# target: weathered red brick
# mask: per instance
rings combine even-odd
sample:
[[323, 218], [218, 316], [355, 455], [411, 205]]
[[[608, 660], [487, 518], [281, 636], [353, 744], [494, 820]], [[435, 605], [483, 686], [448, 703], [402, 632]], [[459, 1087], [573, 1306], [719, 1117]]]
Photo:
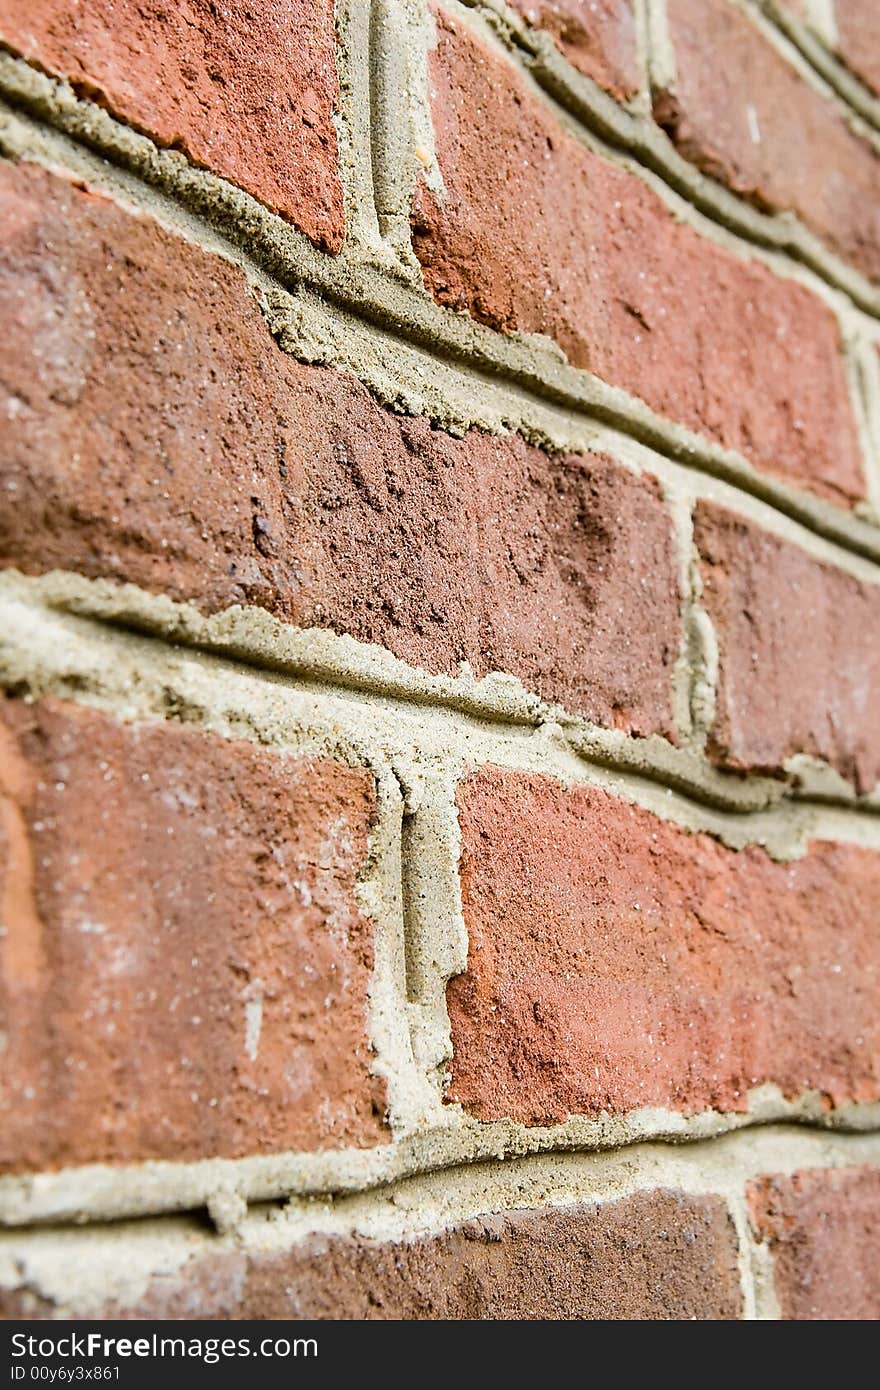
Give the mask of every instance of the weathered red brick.
[[844, 504], [862, 496], [865, 485], [836, 320], [830, 310], [804, 286], [777, 277], [760, 263], [743, 260], [682, 222], [641, 179], [592, 153], [564, 129], [507, 60], [469, 33], [463, 23], [440, 12], [431, 69], [433, 116], [446, 194], [439, 200], [422, 185], [414, 209], [414, 242], [428, 286], [439, 302], [468, 312], [496, 329], [542, 332], [556, 339], [573, 363], [643, 398], [654, 410], [744, 454], [756, 466]]
[[748, 1195], [753, 1229], [760, 1240], [766, 1242], [773, 1254], [774, 1282], [783, 1317], [790, 1319], [873, 1320], [880, 1318], [880, 1169], [867, 1167], [805, 1170], [790, 1176], [773, 1173], [749, 1184]]
[[839, 55], [851, 70], [876, 93], [880, 96], [880, 9], [874, 0], [834, 0], [834, 14], [837, 32], [837, 48]]
[[654, 92], [654, 116], [667, 129], [681, 153], [704, 172], [770, 212], [793, 211], [838, 254], [875, 280], [880, 280], [880, 157], [869, 142], [852, 132], [837, 101], [822, 96], [779, 52], [747, 16], [721, 0], [669, 0], [667, 12], [678, 72], [673, 87]]
[[637, 46], [635, 19], [631, 0], [513, 0], [513, 5], [531, 24], [544, 29], [552, 36], [567, 59], [583, 73], [595, 81], [619, 100], [626, 100], [640, 90], [642, 77]]
[[[282, 1253], [262, 1253], [242, 1248], [193, 1257], [177, 1271], [152, 1278], [135, 1304], [118, 1300], [104, 1310], [110, 1318], [186, 1319], [466, 1320], [547, 1319], [734, 1319], [742, 1314], [736, 1236], [726, 1205], [720, 1198], [657, 1189], [607, 1203], [519, 1210], [475, 1218], [454, 1229], [406, 1242], [382, 1242], [359, 1236], [312, 1236]], [[0, 1294], [0, 1308], [10, 1317], [52, 1317], [52, 1304], [24, 1289]], [[76, 1314], [77, 1290], [71, 1290], [71, 1303]]]
[[186, 0], [185, 6], [161, 0], [95, 0], [72, 6], [64, 0], [0, 0], [0, 42], [55, 75], [67, 78], [76, 91], [152, 136], [161, 145], [182, 149], [192, 162], [217, 172], [291, 220], [322, 248], [338, 252], [343, 241], [344, 213], [333, 112], [338, 95], [333, 0], [265, 0], [256, 6], [245, 0]]
[[0, 1091], [0, 1168], [11, 1172], [81, 1163], [188, 1159], [374, 1143], [385, 1140], [383, 1085], [371, 1075], [366, 1003], [373, 963], [372, 927], [358, 909], [355, 878], [364, 865], [375, 798], [372, 777], [363, 769], [266, 750], [179, 724], [126, 725], [92, 709], [51, 700], [33, 705], [5, 699], [0, 710], [0, 898], [4, 930], [0, 951], [4, 1060]]
[[670, 678], [680, 645], [677, 564], [669, 515], [653, 479], [636, 477], [606, 457], [551, 456], [516, 437], [495, 437], [473, 430], [463, 440], [381, 408], [358, 382], [332, 371], [299, 365], [277, 347], [238, 270], [118, 206], [29, 167], [0, 166], [0, 306], [11, 329], [0, 343], [0, 406], [6, 420], [0, 454], [0, 562], [36, 574], [55, 567], [132, 582], [213, 611], [246, 601], [291, 622], [350, 634], [433, 671], [454, 671], [466, 659], [478, 676], [496, 668], [518, 675], [526, 685], [597, 720], [640, 733], [672, 732]]
[[863, 582], [763, 529], [739, 514], [708, 503], [698, 503], [694, 516], [695, 539], [701, 559], [705, 605], [715, 626], [720, 652], [720, 671], [710, 753], [720, 763], [740, 769], [779, 772], [788, 757], [802, 752], [825, 760], [866, 793], [880, 780], [880, 644], [873, 638], [880, 630], [880, 586]]
[[692, 834], [594, 787], [565, 788], [552, 778], [488, 767], [474, 773], [458, 787], [463, 908], [469, 936], [468, 969], [447, 986], [454, 1052], [447, 1096], [483, 1121], [511, 1117], [530, 1125], [560, 1122], [570, 1114], [624, 1113], [647, 1105], [688, 1113], [745, 1110], [749, 1088], [772, 1081], [790, 1098], [815, 1088], [832, 1104], [880, 1098], [880, 853], [844, 844], [813, 843], [803, 859], [778, 863], [756, 846], [735, 853], [705, 834]]

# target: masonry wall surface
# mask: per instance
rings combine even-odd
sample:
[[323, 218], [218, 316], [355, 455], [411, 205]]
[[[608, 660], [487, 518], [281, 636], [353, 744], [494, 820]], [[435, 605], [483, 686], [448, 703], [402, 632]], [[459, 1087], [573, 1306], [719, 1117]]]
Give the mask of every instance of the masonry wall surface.
[[0, 1117], [0, 1309], [9, 1317], [724, 1319], [880, 1317], [880, 151], [880, 36], [872, 5], [848, 0], [515, 0], [288, 0], [224, 5], [0, 3]]

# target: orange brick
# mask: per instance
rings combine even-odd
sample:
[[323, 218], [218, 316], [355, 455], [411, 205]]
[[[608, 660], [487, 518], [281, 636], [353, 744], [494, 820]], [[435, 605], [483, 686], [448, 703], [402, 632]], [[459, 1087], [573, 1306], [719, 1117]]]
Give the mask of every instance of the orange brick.
[[803, 858], [779, 864], [756, 846], [735, 853], [705, 834], [692, 834], [594, 787], [565, 787], [550, 778], [487, 767], [465, 779], [458, 790], [463, 908], [469, 936], [468, 968], [447, 989], [454, 1050], [448, 1096], [483, 1121], [510, 1117], [528, 1124], [560, 1123], [570, 1114], [622, 1114], [649, 1105], [691, 1115], [704, 1110], [743, 1111], [750, 1088], [771, 1081], [789, 1098], [815, 1088], [832, 1104], [880, 1099], [880, 853], [849, 845], [815, 842]]
[[291, 756], [177, 724], [126, 725], [92, 709], [51, 700], [33, 705], [5, 699], [0, 707], [0, 887], [4, 933], [0, 946], [0, 987], [5, 1045], [0, 1097], [0, 1169], [13, 1172], [95, 1162], [198, 1159], [385, 1141], [383, 1087], [371, 1074], [366, 1002], [373, 964], [372, 926], [358, 908], [354, 882], [364, 863], [375, 798], [370, 774], [332, 761]]

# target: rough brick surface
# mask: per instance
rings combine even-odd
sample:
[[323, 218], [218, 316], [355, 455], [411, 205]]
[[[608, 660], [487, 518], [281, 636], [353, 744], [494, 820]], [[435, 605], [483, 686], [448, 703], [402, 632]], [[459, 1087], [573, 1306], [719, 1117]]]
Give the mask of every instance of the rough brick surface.
[[467, 31], [461, 21], [441, 15], [430, 71], [436, 140], [446, 191], [440, 202], [422, 185], [414, 212], [414, 242], [429, 288], [441, 303], [465, 310], [497, 329], [544, 332], [557, 340], [573, 363], [642, 398], [656, 411], [742, 453], [757, 466], [842, 503], [864, 495], [864, 485], [854, 421], [841, 357], [838, 327], [830, 310], [803, 286], [778, 278], [760, 264], [740, 259], [681, 222], [638, 177], [602, 160], [569, 135], [508, 62]]
[[562, 1121], [571, 1113], [623, 1113], [647, 1105], [683, 1112], [743, 1110], [751, 1086], [774, 1081], [790, 1098], [814, 1087], [832, 1102], [880, 1099], [880, 856], [853, 846], [816, 843], [802, 860], [778, 864], [756, 846], [734, 853], [705, 834], [691, 834], [593, 787], [565, 788], [550, 778], [485, 767], [460, 784], [463, 908], [469, 936], [468, 971], [450, 982], [447, 992], [454, 1048], [448, 1097], [484, 1121], [509, 1116], [531, 1125]]
[[242, 1252], [191, 1262], [178, 1275], [154, 1280], [135, 1308], [111, 1306], [108, 1315], [156, 1318], [359, 1319], [728, 1319], [738, 1317], [741, 1306], [735, 1231], [722, 1200], [659, 1190], [637, 1194], [605, 1205], [518, 1211], [479, 1218], [442, 1234], [393, 1245], [356, 1237], [314, 1237], [282, 1255], [248, 1255]]
[[303, 626], [328, 627], [386, 647], [416, 665], [453, 672], [467, 659], [478, 676], [498, 668], [595, 719], [641, 733], [672, 732], [670, 677], [680, 644], [676, 563], [669, 515], [653, 480], [637, 478], [607, 458], [552, 457], [514, 437], [498, 438], [473, 431], [463, 440], [380, 408], [359, 383], [331, 371], [300, 366], [278, 349], [238, 271], [141, 219], [33, 169], [7, 167], [0, 174], [5, 229], [0, 244], [0, 304], [15, 329], [0, 344], [0, 380], [6, 398], [0, 503], [0, 560], [34, 573], [55, 567], [129, 581], [214, 610], [246, 601]]
[[641, 73], [638, 55], [635, 19], [631, 0], [513, 0], [513, 6], [532, 24], [542, 28], [552, 36], [567, 59], [577, 68], [620, 100], [631, 98], [641, 87]]
[[[252, 1319], [726, 1319], [773, 1312], [772, 1280], [783, 1317], [880, 1316], [880, 1020], [880, 833], [861, 794], [880, 786], [880, 570], [865, 557], [875, 481], [869, 317], [781, 248], [772, 254], [695, 207], [698, 185], [802, 228], [880, 288], [880, 180], [856, 85], [798, 31], [826, 79], [771, 25], [786, 18], [758, 0], [634, 0], [432, 0], [422, 54], [399, 51], [407, 26], [371, 23], [393, 0], [0, 0], [0, 51], [43, 92], [0, 126], [0, 576], [37, 605], [33, 641], [14, 623], [0, 704], [0, 1227], [0, 1316]], [[788, 0], [806, 25], [880, 92], [878, 2]], [[107, 653], [125, 647], [126, 583], [151, 596], [148, 672], [104, 680]], [[612, 431], [540, 387], [541, 363], [562, 355], [613, 411]], [[217, 618], [248, 678], [197, 646], [175, 654], [177, 601]], [[378, 171], [384, 246], [345, 245], [345, 192], [368, 196]], [[259, 246], [255, 197], [291, 254], [310, 237], [323, 275], [303, 277]], [[667, 10], [678, 73], [650, 92], [644, 38]], [[412, 199], [413, 271], [395, 233], [394, 170], [423, 171]], [[689, 595], [718, 641], [717, 701], [702, 691]], [[160, 160], [155, 170], [101, 164], [112, 122]], [[487, 680], [485, 719], [449, 707], [452, 687], [423, 673]], [[473, 422], [503, 411], [518, 433], [439, 429], [448, 390]], [[619, 118], [613, 149], [562, 93], [566, 82]], [[253, 736], [252, 693], [288, 712], [283, 742]], [[205, 709], [161, 687], [161, 671], [182, 661], [204, 689]], [[330, 684], [287, 660], [292, 645], [342, 662]], [[580, 759], [575, 714], [623, 735]], [[449, 977], [450, 924], [459, 890], [468, 948]], [[506, 703], [519, 684], [545, 701], [541, 728]], [[700, 717], [676, 754], [676, 716], [691, 686]], [[782, 798], [764, 814], [735, 810], [765, 790], [770, 773]], [[199, 208], [161, 169], [199, 170]], [[407, 807], [379, 796], [379, 764], [399, 778]], [[705, 1136], [678, 1160], [652, 1138]], [[52, 616], [64, 592], [93, 618]], [[480, 324], [490, 326], [495, 368], [479, 358]], [[557, 1161], [575, 1141], [610, 1151]], [[457, 313], [463, 357], [442, 346]], [[226, 186], [221, 245], [211, 194]]]
[[711, 754], [720, 762], [736, 768], [779, 771], [787, 758], [802, 752], [826, 760], [865, 793], [880, 781], [880, 645], [873, 637], [880, 629], [880, 585], [867, 584], [817, 559], [798, 546], [770, 534], [738, 514], [704, 502], [695, 509], [694, 528], [704, 585], [703, 601], [713, 622], [719, 643], [720, 663], [715, 722], [711, 734]]
[[837, 101], [825, 98], [784, 58], [749, 18], [722, 0], [669, 0], [667, 10], [678, 70], [674, 88], [654, 93], [654, 115], [668, 131], [682, 154], [705, 172], [767, 211], [793, 211], [838, 254], [875, 280], [880, 280], [880, 157], [868, 142], [852, 132]]
[[836, 23], [838, 52], [843, 60], [876, 94], [880, 96], [880, 9], [874, 0], [834, 0], [834, 14]]
[[153, 1158], [175, 1160], [378, 1142], [385, 1138], [382, 1087], [370, 1074], [366, 997], [372, 974], [372, 927], [357, 907], [355, 879], [364, 864], [374, 803], [373, 779], [364, 771], [325, 760], [296, 758], [180, 725], [125, 725], [89, 708], [51, 701], [36, 705], [5, 700], [0, 725], [0, 893], [4, 931], [0, 951], [5, 1050], [0, 1095], [0, 1168], [9, 1171]]
[[333, 112], [338, 93], [333, 0], [264, 0], [256, 6], [245, 0], [224, 0], [222, 7], [208, 0], [186, 0], [183, 5], [160, 0], [98, 0], [72, 5], [63, 0], [0, 0], [0, 41], [55, 75], [67, 78], [77, 92], [154, 137], [162, 145], [181, 149], [195, 163], [217, 172], [291, 220], [325, 249], [336, 251], [341, 247], [344, 219]]
[[880, 1320], [880, 1169], [864, 1167], [834, 1170], [805, 1170], [792, 1176], [773, 1174], [749, 1184], [749, 1205], [754, 1232], [773, 1252], [775, 1287], [783, 1317], [791, 1319]]

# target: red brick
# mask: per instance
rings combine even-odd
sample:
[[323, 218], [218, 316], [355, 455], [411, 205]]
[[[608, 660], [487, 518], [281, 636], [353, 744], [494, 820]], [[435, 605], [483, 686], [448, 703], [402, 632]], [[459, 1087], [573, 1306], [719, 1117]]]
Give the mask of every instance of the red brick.
[[880, 9], [875, 0], [834, 0], [834, 13], [837, 30], [837, 46], [839, 55], [847, 66], [878, 95], [880, 95]]
[[468, 969], [447, 986], [454, 1052], [447, 1096], [483, 1121], [510, 1117], [530, 1125], [561, 1122], [570, 1114], [622, 1114], [647, 1105], [687, 1113], [745, 1110], [749, 1088], [772, 1081], [790, 1098], [815, 1087], [831, 1104], [880, 1098], [880, 853], [853, 846], [815, 842], [801, 860], [779, 864], [756, 846], [735, 853], [705, 834], [691, 834], [595, 787], [564, 787], [551, 778], [486, 767], [458, 787], [463, 908], [469, 936]]
[[370, 774], [329, 760], [294, 757], [177, 724], [126, 725], [92, 709], [50, 700], [35, 706], [5, 699], [0, 710], [0, 895], [4, 933], [0, 948], [0, 981], [5, 1045], [0, 1097], [0, 1167], [6, 1171], [52, 1168], [69, 1164], [157, 1159], [179, 1160], [384, 1141], [383, 1086], [371, 1075], [366, 1006], [373, 964], [372, 927], [358, 909], [354, 880], [364, 865], [375, 798]]
[[54, 75], [67, 78], [76, 91], [152, 136], [161, 145], [181, 149], [193, 163], [217, 172], [293, 222], [323, 249], [338, 251], [343, 241], [344, 215], [333, 112], [338, 95], [333, 0], [264, 0], [256, 6], [244, 0], [187, 0], [183, 6], [162, 0], [92, 0], [72, 5], [65, 0], [0, 0], [0, 41]]
[[619, 100], [625, 100], [636, 94], [641, 86], [641, 69], [638, 55], [635, 19], [631, 0], [512, 0], [513, 5], [531, 24], [542, 28], [552, 36], [567, 59], [584, 74], [595, 81]]
[[880, 779], [880, 646], [871, 636], [880, 630], [880, 585], [868, 584], [812, 556], [797, 545], [770, 534], [741, 515], [705, 502], [695, 508], [695, 537], [701, 560], [705, 604], [716, 630], [720, 652], [719, 683], [710, 752], [717, 761], [733, 768], [779, 772], [788, 757], [802, 752], [826, 760], [862, 792], [870, 791]]
[[440, 201], [422, 185], [414, 210], [414, 242], [429, 288], [440, 303], [467, 311], [496, 329], [542, 332], [556, 339], [572, 363], [644, 399], [655, 411], [742, 453], [756, 466], [844, 504], [864, 495], [864, 481], [836, 320], [829, 309], [804, 286], [778, 278], [759, 263], [741, 259], [680, 221], [642, 180], [592, 153], [566, 131], [506, 59], [468, 33], [462, 22], [441, 14], [431, 73], [435, 137], [446, 190]]
[[[479, 1217], [442, 1233], [394, 1244], [357, 1236], [313, 1236], [282, 1253], [262, 1253], [242, 1247], [191, 1259], [177, 1272], [154, 1277], [135, 1303], [117, 1301], [104, 1310], [108, 1318], [191, 1319], [453, 1320], [732, 1319], [741, 1315], [736, 1235], [723, 1200], [661, 1189], [643, 1192], [601, 1205], [519, 1210]], [[45, 1317], [53, 1311], [49, 1303], [23, 1290], [6, 1295], [7, 1316]]]
[[875, 281], [880, 279], [880, 158], [869, 143], [852, 132], [838, 103], [820, 95], [778, 51], [751, 21], [722, 0], [668, 0], [669, 27], [676, 55], [677, 75], [673, 88], [654, 93], [655, 118], [664, 126], [685, 158], [759, 207], [772, 212], [793, 211], [844, 260], [848, 260]]
[[865, 1166], [860, 1168], [803, 1171], [790, 1176], [774, 1173], [749, 1184], [748, 1195], [753, 1230], [772, 1250], [775, 1287], [783, 1318], [803, 1320], [880, 1320], [880, 1169]]
[[360, 383], [332, 371], [299, 365], [277, 347], [238, 270], [143, 219], [32, 168], [0, 167], [0, 308], [14, 329], [0, 343], [0, 410], [6, 419], [0, 463], [0, 562], [35, 574], [56, 567], [135, 583], [213, 611], [238, 603], [253, 603], [290, 622], [347, 633], [431, 670], [454, 672], [467, 659], [478, 676], [494, 669], [509, 671], [542, 694], [630, 732], [672, 732], [670, 678], [680, 645], [677, 569], [670, 518], [653, 479], [636, 477], [606, 457], [551, 456], [517, 438], [470, 432], [463, 440], [380, 408]]

